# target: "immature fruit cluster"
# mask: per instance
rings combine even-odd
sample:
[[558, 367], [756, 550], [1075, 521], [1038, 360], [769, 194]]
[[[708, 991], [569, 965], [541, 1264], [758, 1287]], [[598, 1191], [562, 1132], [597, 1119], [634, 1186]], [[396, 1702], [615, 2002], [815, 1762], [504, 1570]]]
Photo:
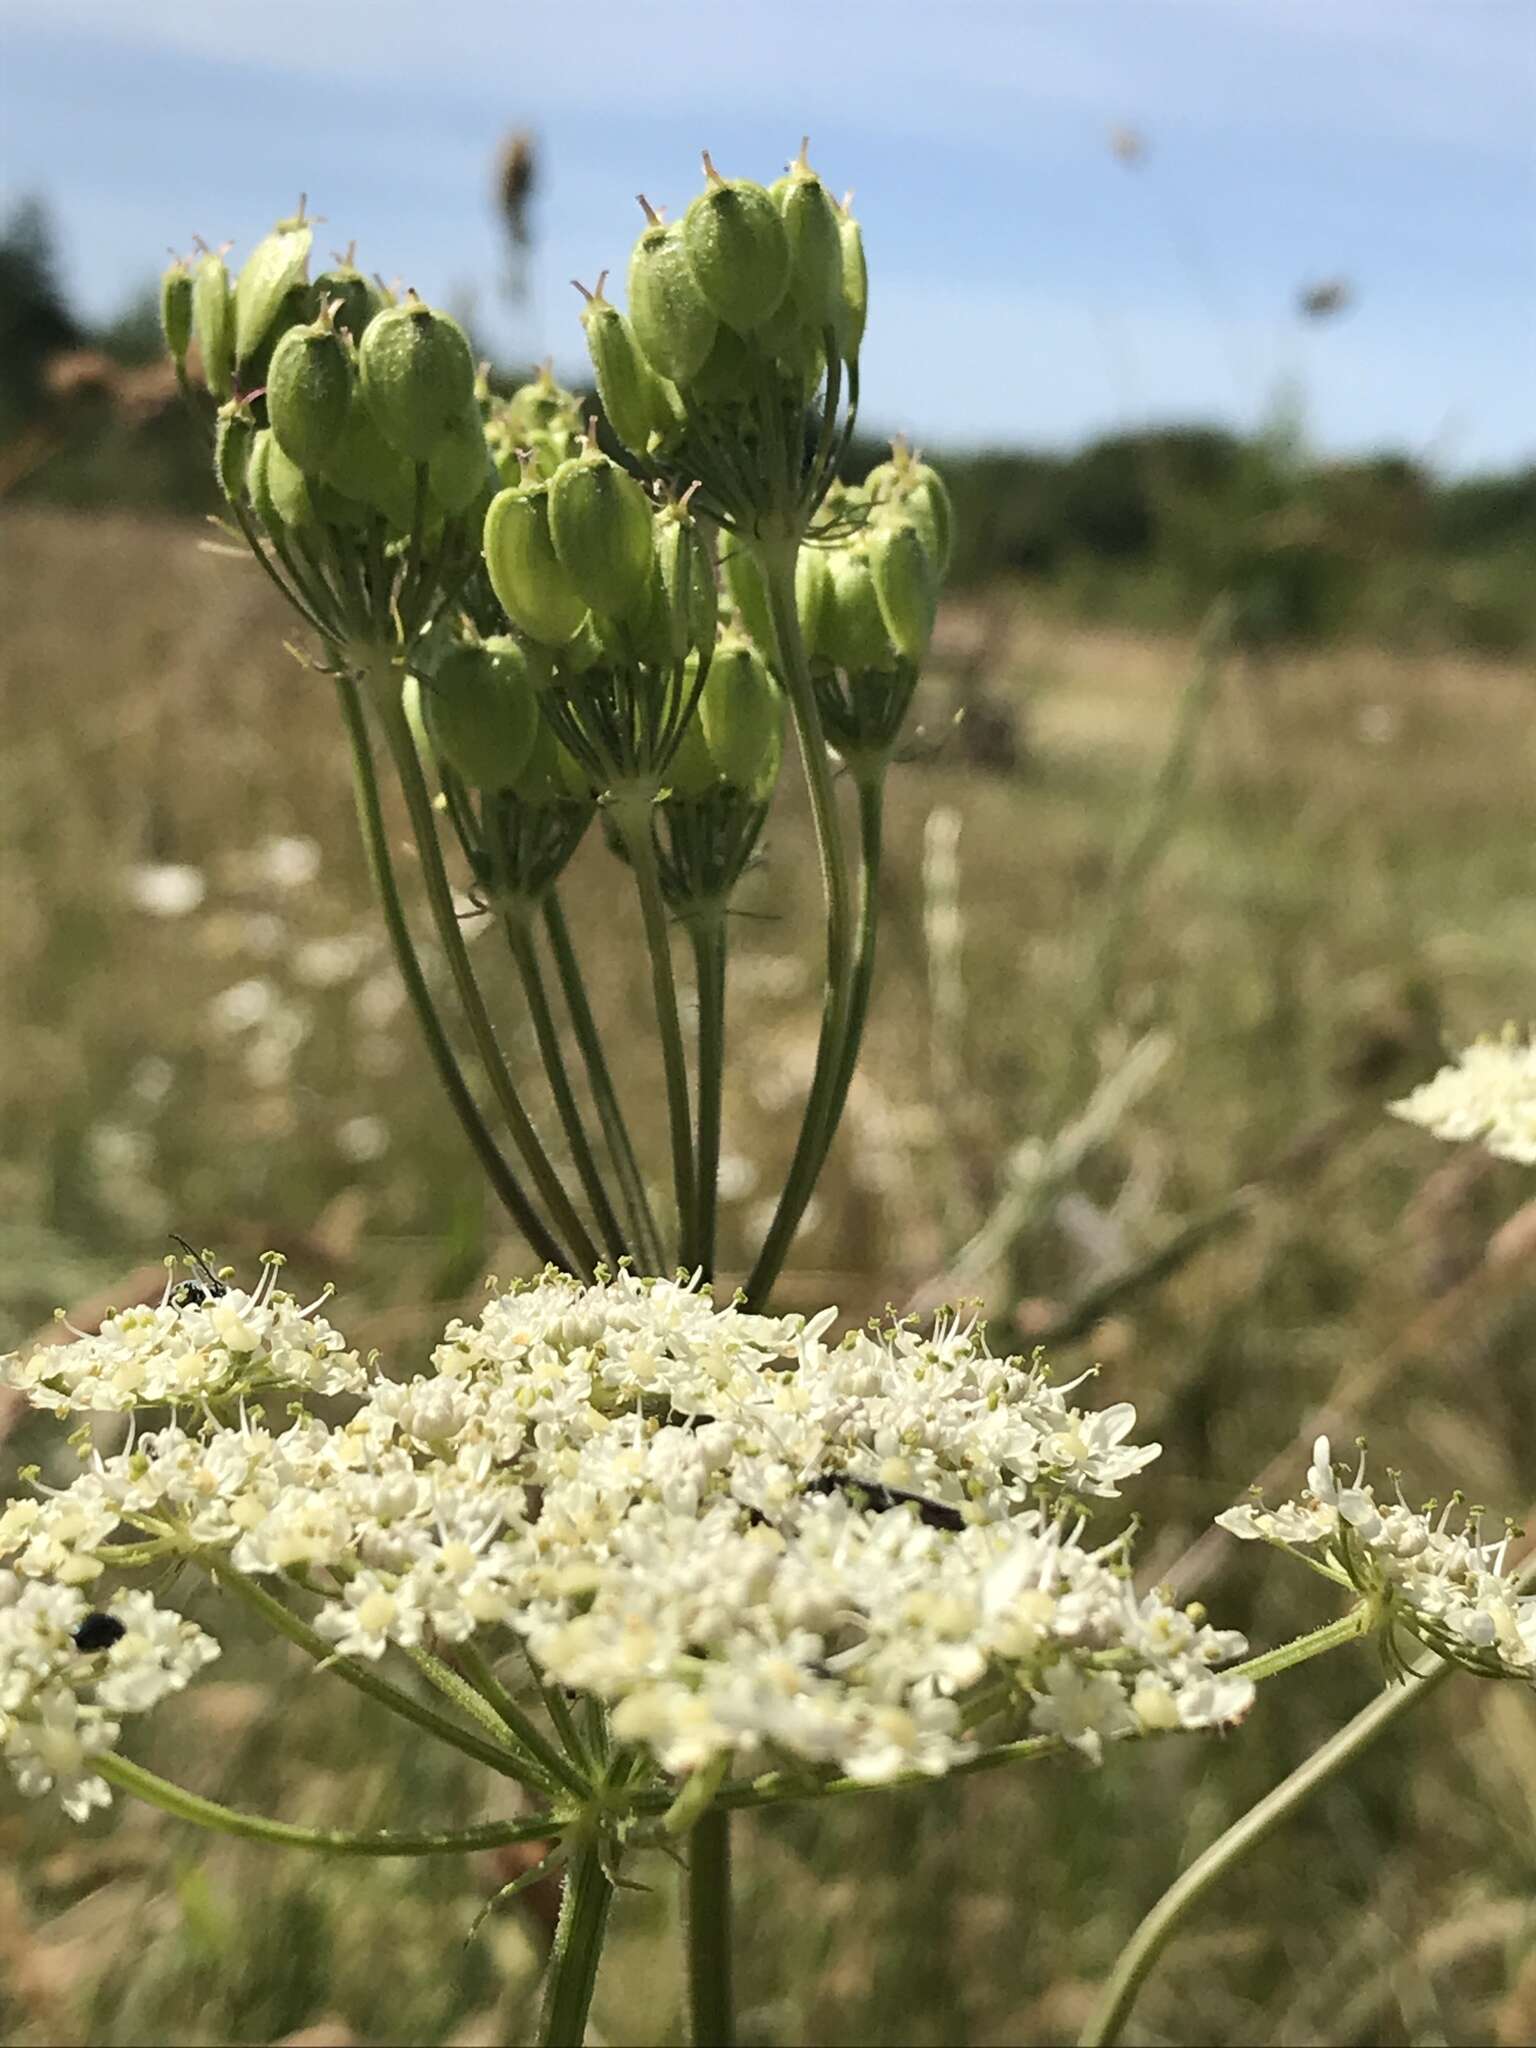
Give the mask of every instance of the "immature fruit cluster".
[[223, 405], [215, 461], [221, 488], [238, 506], [243, 498], [274, 537], [319, 526], [360, 534], [381, 519], [389, 536], [436, 529], [488, 499], [494, 483], [470, 346], [456, 322], [413, 296], [394, 304], [345, 257], [311, 280], [312, 227], [301, 216], [280, 224], [254, 248], [233, 283], [221, 255], [205, 249], [190, 272], [175, 264], [162, 281], [162, 320], [170, 353], [181, 372], [195, 340], [205, 386]]

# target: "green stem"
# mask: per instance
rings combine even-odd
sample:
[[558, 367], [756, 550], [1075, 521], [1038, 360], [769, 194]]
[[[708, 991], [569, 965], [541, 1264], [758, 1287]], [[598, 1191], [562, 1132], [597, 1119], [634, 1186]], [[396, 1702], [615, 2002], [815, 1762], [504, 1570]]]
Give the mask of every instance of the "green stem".
[[697, 1166], [698, 1179], [699, 1257], [706, 1282], [714, 1278], [718, 1224], [718, 1182], [721, 1147], [725, 1041], [727, 934], [723, 915], [716, 911], [702, 911], [689, 924], [696, 960], [699, 1014], [698, 1041]]
[[91, 1760], [94, 1771], [122, 1791], [146, 1801], [174, 1817], [219, 1833], [272, 1844], [345, 1856], [383, 1857], [475, 1852], [513, 1843], [552, 1839], [567, 1824], [561, 1816], [549, 1814], [513, 1822], [491, 1822], [460, 1831], [420, 1832], [387, 1830], [356, 1832], [309, 1828], [263, 1819], [197, 1795], [118, 1755], [109, 1753]]
[[1104, 2048], [1118, 2039], [1139, 1990], [1185, 1914], [1322, 1787], [1373, 1744], [1381, 1734], [1447, 1680], [1456, 1667], [1443, 1662], [1427, 1674], [1413, 1677], [1382, 1694], [1241, 1818], [1185, 1870], [1141, 1922], [1118, 1959], [1094, 2013], [1080, 2038], [1080, 2048]]
[[365, 717], [356, 682], [347, 674], [337, 674], [338, 691], [351, 746], [358, 814], [370, 871], [398, 969], [419, 1028], [441, 1082], [491, 1188], [539, 1257], [548, 1263], [563, 1264], [563, 1254], [501, 1154], [465, 1080], [423, 974], [396, 883]]
[[1229, 1669], [1224, 1675], [1245, 1678], [1257, 1683], [1294, 1667], [1318, 1655], [1371, 1633], [1378, 1622], [1370, 1607], [1362, 1603], [1335, 1621]]
[[456, 1653], [468, 1679], [518, 1741], [535, 1759], [553, 1780], [585, 1798], [590, 1789], [578, 1768], [547, 1740], [534, 1722], [520, 1708], [495, 1674], [488, 1660], [471, 1640], [459, 1645]]
[[609, 1255], [615, 1262], [626, 1254], [624, 1235], [598, 1166], [573, 1092], [526, 912], [520, 908], [508, 912], [503, 920], [508, 942], [520, 979], [553, 1098], [574, 1164]]
[[602, 1863], [598, 1843], [587, 1839], [575, 1850], [566, 1866], [558, 1926], [548, 1968], [545, 1997], [538, 2039], [542, 2048], [582, 2048], [614, 1887]]
[[429, 906], [471, 1034], [515, 1144], [581, 1278], [591, 1281], [598, 1254], [521, 1103], [504, 1059], [465, 944], [439, 842], [435, 814], [400, 697], [400, 672], [392, 660], [378, 660], [368, 677], [398, 772], [419, 851]]
[[690, 2037], [695, 2048], [731, 2048], [735, 2041], [732, 1953], [732, 1911], [730, 1821], [729, 1812], [714, 1806], [694, 1825], [689, 1838], [686, 1923], [690, 2026]]
[[789, 697], [811, 804], [826, 908], [827, 979], [816, 1066], [794, 1154], [777, 1209], [746, 1287], [748, 1309], [762, 1309], [776, 1282], [820, 1170], [834, 1128], [831, 1116], [842, 1066], [850, 996], [852, 912], [851, 896], [830, 765], [794, 597], [796, 548], [758, 542], [753, 546], [766, 591], [776, 643], [777, 666]]
[[490, 1744], [382, 1678], [365, 1665], [341, 1655], [286, 1606], [224, 1559], [198, 1558], [219, 1585], [234, 1593], [271, 1627], [336, 1676], [406, 1720], [504, 1776], [524, 1781], [522, 1761], [508, 1749]]
[[883, 842], [884, 789], [886, 766], [884, 761], [857, 775], [860, 848], [859, 897], [854, 962], [845, 1039], [820, 1167], [842, 1118], [860, 1052], [872, 992], [876, 962], [879, 915], [879, 889]]
[[613, 802], [613, 816], [627, 851], [636, 882], [650, 959], [653, 993], [663, 1057], [668, 1104], [674, 1184], [678, 1214], [679, 1262], [690, 1272], [698, 1262], [696, 1184], [687, 1066], [672, 963], [670, 937], [648, 800], [625, 798]]
[[544, 918], [558, 976], [587, 1073], [589, 1086], [623, 1195], [632, 1238], [648, 1272], [660, 1273], [664, 1264], [661, 1239], [627, 1125], [607, 1061], [569, 931], [555, 891], [551, 890], [544, 901]]

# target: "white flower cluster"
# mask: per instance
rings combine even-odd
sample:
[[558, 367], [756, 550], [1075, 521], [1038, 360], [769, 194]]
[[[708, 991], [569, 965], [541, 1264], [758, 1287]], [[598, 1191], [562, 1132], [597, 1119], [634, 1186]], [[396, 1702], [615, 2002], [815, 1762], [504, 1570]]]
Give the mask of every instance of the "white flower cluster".
[[1526, 1165], [1536, 1165], [1536, 1039], [1522, 1040], [1511, 1026], [1498, 1038], [1482, 1038], [1464, 1050], [1457, 1062], [1447, 1066], [1401, 1101], [1391, 1104], [1392, 1113], [1449, 1141], [1480, 1141], [1492, 1155]]
[[1395, 1487], [1395, 1498], [1382, 1502], [1366, 1481], [1363, 1455], [1352, 1478], [1334, 1466], [1328, 1437], [1317, 1438], [1305, 1497], [1270, 1510], [1254, 1502], [1233, 1507], [1217, 1517], [1218, 1524], [1241, 1539], [1263, 1541], [1298, 1554], [1312, 1553], [1326, 1573], [1379, 1605], [1383, 1619], [1401, 1626], [1439, 1653], [1488, 1675], [1524, 1676], [1536, 1683], [1536, 1596], [1520, 1592], [1509, 1567], [1510, 1531], [1485, 1541], [1478, 1510], [1457, 1516], [1459, 1497], [1442, 1508], [1413, 1509]]
[[116, 1743], [120, 1715], [143, 1712], [184, 1687], [196, 1672], [219, 1654], [219, 1645], [193, 1623], [158, 1607], [146, 1590], [117, 1593], [104, 1610], [93, 1610], [75, 1587], [25, 1579], [12, 1570], [0, 1569], [0, 1750], [20, 1791], [32, 1797], [54, 1790], [69, 1817], [83, 1821], [93, 1808], [110, 1804], [110, 1789], [92, 1762]]
[[275, 1285], [281, 1261], [271, 1256], [254, 1292], [248, 1293], [212, 1276], [178, 1281], [170, 1270], [160, 1304], [112, 1313], [95, 1334], [73, 1332], [75, 1342], [40, 1347], [28, 1359], [13, 1353], [0, 1358], [0, 1383], [21, 1390], [33, 1404], [55, 1413], [128, 1411], [139, 1407], [232, 1401], [260, 1389], [288, 1388], [310, 1394], [362, 1393], [369, 1381], [365, 1370], [335, 1330], [314, 1312], [319, 1302], [304, 1308]]
[[[1119, 1733], [1226, 1725], [1247, 1711], [1252, 1684], [1218, 1669], [1243, 1652], [1243, 1640], [1132, 1586], [1125, 1541], [1084, 1547], [1084, 1502], [1111, 1498], [1157, 1451], [1130, 1443], [1132, 1409], [1078, 1410], [1037, 1361], [992, 1358], [976, 1328], [948, 1321], [926, 1337], [905, 1326], [826, 1342], [832, 1311], [810, 1322], [748, 1315], [688, 1286], [622, 1274], [589, 1289], [555, 1273], [492, 1299], [477, 1324], [451, 1324], [427, 1374], [400, 1383], [374, 1376], [349, 1420], [333, 1425], [298, 1410], [279, 1432], [247, 1401], [235, 1417], [181, 1414], [112, 1455], [94, 1454], [64, 1493], [16, 1502], [0, 1516], [0, 1555], [26, 1576], [79, 1584], [115, 1528], [174, 1550], [222, 1554], [240, 1572], [303, 1582], [300, 1602], [337, 1653], [365, 1658], [500, 1630], [492, 1655], [522, 1644], [539, 1678], [610, 1703], [616, 1737], [647, 1749], [664, 1770], [826, 1766], [874, 1783], [913, 1769], [941, 1773], [991, 1739], [1027, 1731], [1059, 1737], [1092, 1759]], [[203, 1303], [170, 1314], [201, 1320]]]

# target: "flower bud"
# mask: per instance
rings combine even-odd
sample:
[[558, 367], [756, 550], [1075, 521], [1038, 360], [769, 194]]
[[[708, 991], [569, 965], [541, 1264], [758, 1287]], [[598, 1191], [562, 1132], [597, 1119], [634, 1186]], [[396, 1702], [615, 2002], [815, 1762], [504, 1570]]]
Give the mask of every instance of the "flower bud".
[[882, 619], [891, 642], [900, 653], [917, 662], [923, 658], [932, 635], [937, 603], [937, 576], [918, 526], [904, 520], [874, 524], [867, 533], [866, 553]]
[[826, 659], [850, 672], [890, 668], [894, 657], [864, 543], [859, 541], [829, 551], [829, 581], [825, 619], [820, 630], [819, 645]]
[[471, 787], [492, 792], [514, 787], [529, 761], [541, 721], [536, 687], [522, 648], [512, 637], [498, 636], [477, 644], [452, 647], [424, 683], [422, 701], [429, 733], [439, 754]]
[[784, 697], [758, 652], [740, 636], [728, 635], [719, 640], [708, 670], [698, 712], [709, 752], [721, 777], [733, 786], [761, 800], [771, 788], [783, 757]]
[[703, 364], [713, 344], [718, 323], [693, 277], [679, 224], [665, 226], [654, 218], [636, 242], [628, 270], [629, 317], [636, 340], [654, 371], [676, 383], [685, 383]]
[[191, 339], [193, 316], [193, 280], [185, 262], [178, 258], [163, 273], [160, 290], [160, 313], [162, 330], [167, 348], [179, 380], [184, 379], [186, 358]]
[[283, 223], [256, 245], [243, 266], [235, 287], [234, 359], [242, 371], [252, 363], [275, 324], [287, 295], [305, 283], [313, 232], [301, 219]]
[[429, 481], [432, 498], [447, 514], [456, 517], [466, 512], [483, 496], [488, 499], [495, 489], [497, 480], [488, 452], [481, 415], [473, 404], [439, 443], [429, 462]]
[[214, 459], [215, 474], [223, 495], [231, 504], [239, 504], [246, 493], [248, 466], [256, 431], [249, 405], [239, 400], [231, 400], [221, 407], [215, 424]]
[[475, 365], [463, 330], [452, 319], [415, 298], [380, 313], [368, 324], [359, 347], [359, 375], [365, 400], [382, 434], [399, 453], [416, 462], [427, 462], [473, 402]]
[[842, 313], [840, 325], [840, 341], [845, 360], [852, 364], [859, 354], [866, 326], [868, 297], [868, 277], [861, 228], [845, 208], [839, 222], [842, 262]]
[[347, 498], [370, 507], [382, 514], [394, 532], [407, 533], [413, 524], [415, 508], [415, 480], [411, 465], [384, 440], [354, 380], [351, 387], [349, 409], [341, 432], [329, 448], [322, 469], [324, 480]]
[[556, 649], [569, 641], [584, 621], [589, 607], [556, 555], [550, 531], [547, 485], [523, 485], [499, 491], [487, 510], [483, 538], [484, 557], [492, 586], [507, 616], [535, 640]]
[[766, 189], [750, 180], [723, 180], [705, 155], [705, 167], [710, 183], [689, 205], [682, 222], [682, 237], [690, 269], [700, 294], [717, 317], [739, 333], [749, 333], [774, 312], [789, 286], [790, 246], [782, 216]]
[[786, 177], [771, 189], [783, 218], [790, 251], [790, 281], [787, 296], [799, 318], [818, 333], [828, 326], [839, 328], [843, 318], [843, 257], [840, 214], [826, 186], [806, 162], [805, 145]]
[[563, 464], [550, 482], [548, 497], [549, 529], [554, 549], [571, 582], [592, 609], [614, 620], [624, 620], [642, 607], [653, 562], [652, 507], [638, 482], [592, 444], [581, 456]]
[[720, 561], [726, 588], [749, 634], [761, 650], [771, 657], [775, 645], [767, 591], [756, 557], [734, 534], [724, 530], [720, 537]]
[[193, 278], [193, 331], [199, 348], [204, 382], [212, 395], [222, 401], [230, 397], [233, 388], [234, 338], [234, 308], [228, 271], [220, 255], [206, 250], [198, 261]]
[[603, 297], [601, 279], [596, 294], [588, 297], [580, 313], [604, 414], [620, 440], [637, 455], [645, 456], [675, 437], [679, 423], [676, 399], [664, 380], [653, 370], [641, 350], [628, 320]]
[[327, 316], [311, 326], [290, 328], [276, 344], [267, 372], [266, 397], [270, 426], [282, 450], [307, 473], [322, 473], [326, 458], [344, 431], [351, 404], [352, 371], [345, 346]]
[[314, 279], [313, 290], [318, 310], [330, 306], [335, 326], [357, 344], [374, 315], [382, 309], [384, 303], [378, 288], [350, 262], [341, 262]]

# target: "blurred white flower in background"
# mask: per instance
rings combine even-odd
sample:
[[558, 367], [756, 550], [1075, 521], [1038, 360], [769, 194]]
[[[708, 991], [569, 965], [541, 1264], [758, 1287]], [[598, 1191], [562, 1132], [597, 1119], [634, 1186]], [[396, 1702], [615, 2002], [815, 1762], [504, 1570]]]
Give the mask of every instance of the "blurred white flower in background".
[[208, 885], [202, 870], [189, 864], [169, 863], [138, 863], [127, 869], [124, 876], [125, 892], [136, 907], [150, 915], [170, 919], [188, 915], [202, 905]]
[[1482, 1038], [1466, 1049], [1459, 1058], [1405, 1098], [1390, 1105], [1392, 1113], [1448, 1141], [1480, 1141], [1493, 1156], [1536, 1166], [1536, 1040], [1522, 1039], [1512, 1025], [1498, 1039]]

